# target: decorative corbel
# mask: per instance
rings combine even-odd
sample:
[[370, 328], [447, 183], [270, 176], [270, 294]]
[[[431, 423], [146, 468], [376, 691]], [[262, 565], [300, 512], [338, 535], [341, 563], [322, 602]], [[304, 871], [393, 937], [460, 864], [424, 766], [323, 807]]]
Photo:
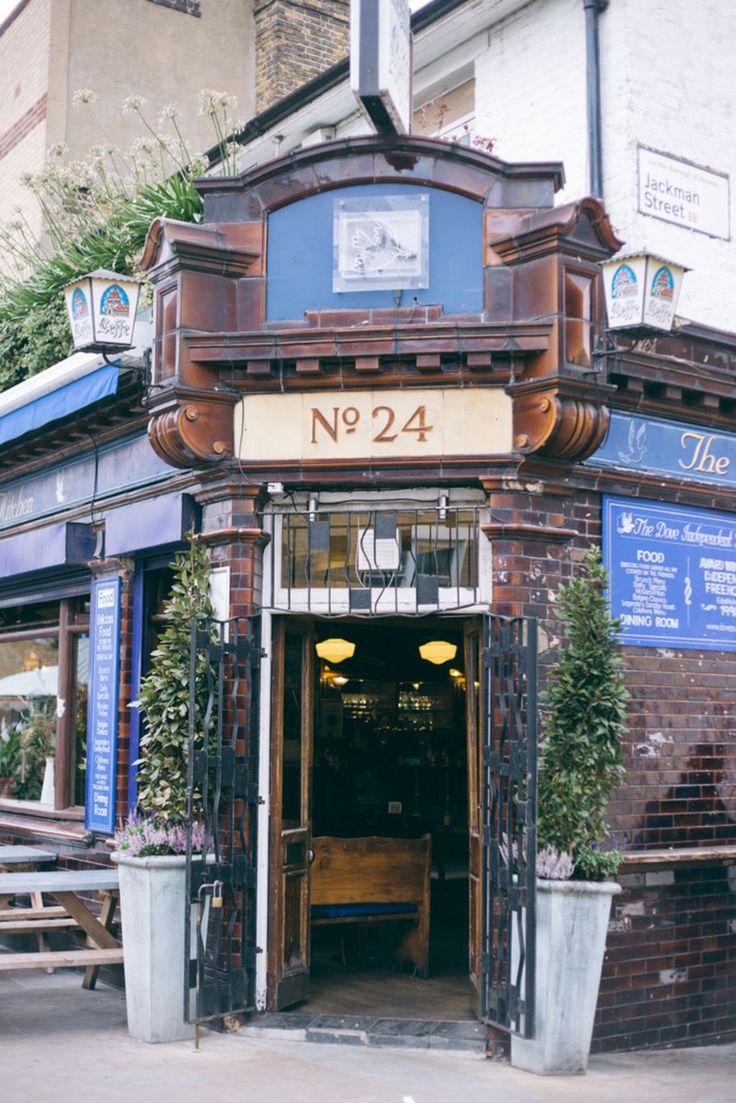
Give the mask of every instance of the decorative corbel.
[[236, 400], [235, 396], [204, 390], [200, 391], [173, 389], [164, 396], [159, 396], [150, 403], [153, 413], [148, 426], [149, 439], [153, 448], [164, 461], [175, 467], [189, 468], [212, 464], [231, 456], [234, 450], [233, 431], [233, 407]]
[[595, 451], [603, 442], [607, 433], [611, 413], [606, 402], [615, 391], [614, 387], [581, 378], [560, 375], [553, 379], [543, 377], [513, 384], [507, 389], [513, 398], [513, 426], [515, 450], [524, 456], [535, 456], [574, 463], [581, 462]]
[[150, 272], [155, 294], [154, 312], [155, 330], [152, 384], [145, 403], [150, 413], [149, 438], [155, 451], [168, 463], [176, 467], [202, 467], [233, 455], [233, 395], [219, 388], [219, 368], [195, 363], [189, 355], [188, 336], [237, 330], [237, 281], [260, 272], [262, 257], [261, 241], [257, 240], [252, 227], [200, 226], [158, 218], [151, 226], [143, 255], [143, 267]]

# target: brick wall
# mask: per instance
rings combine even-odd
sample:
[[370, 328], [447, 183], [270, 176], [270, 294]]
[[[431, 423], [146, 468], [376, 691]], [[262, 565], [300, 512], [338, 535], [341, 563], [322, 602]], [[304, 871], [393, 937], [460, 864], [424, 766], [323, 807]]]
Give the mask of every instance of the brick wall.
[[[736, 1040], [736, 870], [714, 861], [694, 868], [673, 866], [621, 875], [624, 893], [613, 902], [593, 1045], [599, 1051]], [[736, 842], [736, 703], [729, 688], [736, 684], [736, 653], [642, 648], [624, 648], [630, 703], [625, 749], [627, 777], [609, 805], [610, 827], [635, 850]], [[541, 484], [530, 483], [520, 489], [493, 492], [489, 498], [493, 521], [508, 526], [509, 538], [493, 540], [493, 608], [498, 613], [535, 615], [539, 620], [541, 689], [555, 661], [560, 638], [553, 597], [557, 585], [569, 579], [586, 544], [600, 541], [600, 496], [585, 492], [553, 494]], [[542, 532], [571, 527], [581, 535], [569, 544], [513, 538], [514, 525], [530, 525]]]
[[6, 26], [0, 38], [0, 188], [3, 198], [1, 217], [4, 222], [14, 218], [16, 210], [20, 210], [34, 231], [40, 231], [40, 218], [35, 200], [21, 184], [22, 174], [38, 172], [42, 166], [47, 145], [46, 124], [48, 105], [47, 99], [50, 43], [50, 0], [31, 0]]
[[736, 1041], [736, 866], [708, 865], [701, 868], [675, 868], [620, 876], [624, 892], [614, 899], [592, 1046], [598, 1051]]
[[260, 112], [346, 56], [349, 51], [349, 0], [256, 0], [254, 11], [256, 26], [256, 110]]

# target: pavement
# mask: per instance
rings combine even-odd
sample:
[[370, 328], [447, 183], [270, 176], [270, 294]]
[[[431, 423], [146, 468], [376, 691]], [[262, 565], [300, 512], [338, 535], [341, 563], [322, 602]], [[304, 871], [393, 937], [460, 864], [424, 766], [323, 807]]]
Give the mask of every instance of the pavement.
[[340, 1103], [539, 1103], [736, 1103], [736, 1045], [594, 1056], [585, 1077], [540, 1078], [470, 1053], [327, 1044], [297, 1040], [296, 1034], [249, 1029], [225, 1036], [204, 1031], [198, 1050], [192, 1042], [152, 1045], [134, 1042], [126, 1032], [124, 994], [100, 983], [97, 992], [82, 991], [80, 974], [60, 971], [51, 976], [36, 972], [0, 974], [0, 1103], [82, 1103], [97, 1099], [110, 1103], [144, 1100], [156, 1103]]

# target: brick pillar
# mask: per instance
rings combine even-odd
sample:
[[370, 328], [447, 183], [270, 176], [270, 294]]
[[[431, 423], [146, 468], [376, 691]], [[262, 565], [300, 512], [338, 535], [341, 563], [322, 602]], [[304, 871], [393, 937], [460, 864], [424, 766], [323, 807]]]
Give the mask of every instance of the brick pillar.
[[349, 54], [349, 0], [256, 0], [254, 11], [256, 31], [256, 111], [260, 112], [324, 71]]

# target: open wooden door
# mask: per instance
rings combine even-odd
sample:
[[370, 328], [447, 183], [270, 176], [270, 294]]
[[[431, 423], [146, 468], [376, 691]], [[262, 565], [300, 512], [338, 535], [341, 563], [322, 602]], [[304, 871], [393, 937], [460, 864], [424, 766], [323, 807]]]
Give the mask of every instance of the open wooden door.
[[279, 1010], [308, 999], [310, 924], [309, 867], [311, 852], [311, 772], [313, 729], [313, 674], [314, 634], [311, 624], [284, 618], [274, 623], [273, 651], [274, 659], [272, 760], [271, 765], [270, 930], [269, 1001], [272, 1008]]
[[465, 652], [467, 728], [469, 865], [469, 976], [471, 992], [471, 1004], [476, 1017], [481, 1018], [482, 960], [482, 794], [481, 790], [482, 760], [481, 684], [481, 623], [477, 620], [466, 623], [464, 644]]

